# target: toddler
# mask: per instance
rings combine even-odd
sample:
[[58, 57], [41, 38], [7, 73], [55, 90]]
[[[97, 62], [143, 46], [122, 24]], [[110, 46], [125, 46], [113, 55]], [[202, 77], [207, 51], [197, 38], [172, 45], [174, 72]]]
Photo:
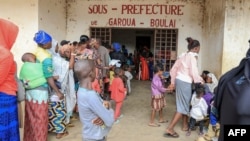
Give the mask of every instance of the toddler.
[[151, 85], [151, 92], [152, 90], [151, 97], [151, 104], [152, 110], [149, 124], [147, 125], [154, 127], [159, 127], [160, 125], [154, 122], [155, 114], [157, 110], [159, 114], [159, 123], [164, 123], [168, 121], [163, 119], [163, 109], [166, 105], [165, 95], [164, 94], [168, 89], [163, 87], [162, 81], [161, 80], [163, 72], [163, 67], [160, 65], [156, 65], [154, 68], [154, 74]]
[[122, 73], [123, 73], [121, 68], [115, 68], [114, 71], [114, 79], [113, 79], [111, 84], [110, 87], [111, 95], [111, 99], [115, 101], [115, 112], [114, 117], [115, 119], [115, 123], [118, 123], [119, 121], [118, 117], [122, 117], [121, 113], [121, 109], [123, 102], [125, 98], [125, 92], [127, 91], [125, 87], [122, 78], [121, 80]]
[[192, 135], [191, 134], [191, 131], [194, 127], [197, 121], [198, 122], [199, 122], [200, 135], [203, 135], [204, 119], [207, 115], [207, 112], [208, 106], [203, 96], [205, 92], [205, 90], [204, 86], [200, 84], [196, 86], [195, 92], [192, 97], [191, 101], [191, 105], [190, 118], [188, 130], [186, 134], [188, 136]]
[[132, 74], [131, 73], [131, 67], [130, 69], [129, 65], [125, 64], [127, 65], [124, 65], [124, 74], [127, 78], [126, 84], [127, 83], [128, 92], [126, 93], [130, 94], [131, 92], [131, 84], [130, 83], [133, 78]]

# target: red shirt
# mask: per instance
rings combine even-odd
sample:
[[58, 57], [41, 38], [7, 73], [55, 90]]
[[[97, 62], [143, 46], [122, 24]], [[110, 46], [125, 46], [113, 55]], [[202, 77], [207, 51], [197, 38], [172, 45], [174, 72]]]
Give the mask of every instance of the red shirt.
[[123, 101], [125, 97], [125, 93], [126, 89], [124, 86], [122, 79], [118, 77], [115, 77], [113, 80], [111, 86], [110, 84], [111, 98], [112, 99], [117, 102], [121, 102]]
[[101, 89], [99, 83], [97, 79], [95, 79], [93, 83], [92, 81], [92, 89], [96, 91], [96, 92], [100, 94], [101, 93]]

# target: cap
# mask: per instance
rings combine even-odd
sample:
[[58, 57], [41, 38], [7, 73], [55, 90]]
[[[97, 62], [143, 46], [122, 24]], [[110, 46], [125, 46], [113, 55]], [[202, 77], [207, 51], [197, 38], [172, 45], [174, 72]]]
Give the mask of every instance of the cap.
[[89, 41], [89, 37], [86, 35], [81, 35], [80, 37], [80, 41], [78, 42], [84, 43], [88, 41]]
[[64, 40], [63, 39], [60, 43], [61, 46], [65, 45], [70, 43], [70, 41]]

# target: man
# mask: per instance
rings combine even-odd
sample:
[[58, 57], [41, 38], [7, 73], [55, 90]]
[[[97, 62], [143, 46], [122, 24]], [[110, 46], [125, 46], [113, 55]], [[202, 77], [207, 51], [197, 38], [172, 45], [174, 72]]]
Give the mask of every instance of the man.
[[[101, 66], [105, 67], [109, 66], [109, 62], [110, 58], [109, 54], [109, 50], [105, 47], [101, 45], [101, 39], [99, 38], [97, 38], [91, 41], [93, 42], [89, 43], [96, 49], [97, 53], [97, 54], [99, 57], [101, 61]], [[103, 77], [105, 77], [107, 73], [106, 74], [106, 69], [102, 68], [102, 73]]]

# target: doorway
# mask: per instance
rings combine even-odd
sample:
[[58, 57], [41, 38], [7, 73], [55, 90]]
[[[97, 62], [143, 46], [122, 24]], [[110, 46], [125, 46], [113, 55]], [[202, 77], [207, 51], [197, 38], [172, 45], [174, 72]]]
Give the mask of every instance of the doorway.
[[149, 51], [151, 48], [151, 37], [149, 36], [136, 36], [136, 50], [143, 50], [141, 49], [145, 46], [148, 47]]

